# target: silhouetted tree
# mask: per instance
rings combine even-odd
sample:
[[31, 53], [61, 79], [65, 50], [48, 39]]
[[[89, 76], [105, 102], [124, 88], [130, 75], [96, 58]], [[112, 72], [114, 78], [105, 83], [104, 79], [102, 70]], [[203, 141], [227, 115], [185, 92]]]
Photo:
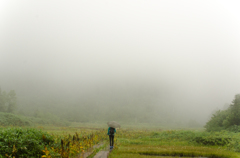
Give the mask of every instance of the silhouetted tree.
[[240, 94], [237, 94], [232, 102], [232, 104], [230, 106], [230, 113], [231, 113], [228, 119], [228, 120], [231, 126], [232, 125], [240, 125]]
[[220, 110], [215, 112], [212, 116], [210, 120], [206, 123], [205, 127], [207, 131], [218, 131], [228, 129], [230, 129], [235, 126], [240, 126], [240, 94], [237, 94], [232, 102], [232, 104], [227, 108], [229, 109], [224, 110]]
[[16, 107], [16, 94], [14, 90], [12, 90], [8, 93], [7, 94], [4, 90], [3, 93], [0, 88], [0, 112], [8, 112], [12, 113]]

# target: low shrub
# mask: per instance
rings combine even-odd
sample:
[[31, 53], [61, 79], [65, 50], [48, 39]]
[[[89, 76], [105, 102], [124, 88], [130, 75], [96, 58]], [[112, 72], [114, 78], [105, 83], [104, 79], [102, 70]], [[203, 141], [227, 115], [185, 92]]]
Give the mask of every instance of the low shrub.
[[225, 130], [227, 130], [231, 132], [237, 133], [240, 132], [240, 126], [236, 125], [232, 125], [234, 126], [230, 126], [230, 127]]
[[8, 129], [1, 129], [0, 134], [0, 155], [4, 156], [27, 157], [32, 157], [30, 156], [36, 157], [40, 157], [44, 154], [42, 150], [43, 150], [45, 146], [52, 144], [54, 140], [53, 136], [52, 136], [47, 133], [40, 130], [34, 129], [11, 128], [10, 128], [6, 128]]
[[200, 136], [193, 138], [193, 141], [197, 142], [198, 144], [207, 145], [215, 145], [224, 146], [228, 144], [229, 144], [232, 139], [233, 138], [228, 137], [216, 136], [209, 135], [211, 136]]

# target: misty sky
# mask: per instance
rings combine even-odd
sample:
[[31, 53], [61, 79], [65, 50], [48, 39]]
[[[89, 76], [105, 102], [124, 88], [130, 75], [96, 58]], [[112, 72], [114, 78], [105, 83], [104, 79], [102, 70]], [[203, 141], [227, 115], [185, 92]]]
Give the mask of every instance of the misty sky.
[[44, 90], [55, 91], [59, 90], [64, 91], [69, 95], [79, 89], [88, 90], [88, 87], [93, 87], [103, 83], [119, 86], [126, 84], [152, 85], [168, 95], [167, 98], [173, 107], [180, 109], [186, 109], [197, 117], [201, 110], [206, 116], [218, 107], [221, 109], [225, 103], [231, 103], [235, 94], [240, 93], [240, 2], [236, 0], [200, 0], [196, 1], [188, 0], [110, 0], [74, 0], [70, 1], [56, 0], [41, 0], [37, 1], [27, 0], [0, 0], [0, 87], [5, 90], [15, 89], [18, 96], [29, 94], [33, 95]]

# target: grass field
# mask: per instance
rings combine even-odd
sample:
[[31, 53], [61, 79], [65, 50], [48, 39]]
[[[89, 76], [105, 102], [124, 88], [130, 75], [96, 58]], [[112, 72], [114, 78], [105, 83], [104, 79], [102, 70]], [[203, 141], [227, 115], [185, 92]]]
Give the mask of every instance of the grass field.
[[[176, 130], [163, 130], [156, 127], [152, 127], [139, 125], [138, 127], [132, 128], [125, 127], [117, 130], [115, 138], [114, 150], [109, 154], [109, 158], [139, 158], [164, 156], [185, 157], [233, 158], [240, 158], [240, 134], [226, 131], [218, 132], [206, 132], [202, 130], [184, 130], [180, 129]], [[0, 152], [1, 157], [67, 157], [74, 157], [79, 154], [87, 151], [95, 145], [101, 143], [108, 145], [107, 126], [103, 124], [81, 124], [75, 123], [68, 127], [42, 126], [36, 126], [28, 128], [1, 127], [0, 140], [0, 145], [2, 150]], [[36, 148], [29, 149], [36, 144]], [[100, 150], [96, 148], [94, 154]], [[94, 155], [89, 156], [93, 157]]]
[[16, 157], [48, 157], [46, 158], [55, 157], [63, 157], [65, 158], [74, 157], [79, 154], [87, 151], [95, 145], [106, 141], [107, 137], [106, 133], [103, 129], [94, 127], [65, 127], [43, 126], [38, 126], [34, 127], [1, 127], [0, 132], [0, 157], [7, 157], [11, 158]]
[[140, 158], [156, 156], [163, 156], [186, 157], [206, 157], [213, 158], [222, 157], [226, 158], [235, 157], [240, 157], [240, 153], [236, 152], [236, 147], [230, 143], [239, 144], [238, 138], [239, 136], [238, 134], [228, 133], [208, 133], [200, 131], [180, 130], [167, 131], [137, 130], [119, 130], [117, 138], [117, 145], [115, 149], [110, 153], [109, 158]]

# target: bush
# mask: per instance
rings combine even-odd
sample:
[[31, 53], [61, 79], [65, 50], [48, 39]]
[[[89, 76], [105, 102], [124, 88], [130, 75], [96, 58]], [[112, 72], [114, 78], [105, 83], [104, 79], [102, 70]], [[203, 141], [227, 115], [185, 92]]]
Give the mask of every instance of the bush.
[[40, 130], [34, 129], [11, 128], [6, 129], [1, 129], [0, 134], [0, 155], [4, 156], [9, 155], [7, 156], [24, 157], [40, 157], [44, 154], [42, 150], [43, 150], [45, 145], [46, 146], [52, 144], [54, 141], [53, 136], [50, 135]]
[[229, 144], [232, 139], [229, 137], [215, 136], [212, 135], [208, 136], [200, 136], [193, 138], [193, 142], [194, 141], [199, 144], [204, 145], [217, 145], [224, 146], [228, 144]]
[[240, 132], [240, 126], [234, 125], [226, 129], [228, 130], [228, 131], [236, 133]]

